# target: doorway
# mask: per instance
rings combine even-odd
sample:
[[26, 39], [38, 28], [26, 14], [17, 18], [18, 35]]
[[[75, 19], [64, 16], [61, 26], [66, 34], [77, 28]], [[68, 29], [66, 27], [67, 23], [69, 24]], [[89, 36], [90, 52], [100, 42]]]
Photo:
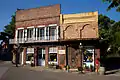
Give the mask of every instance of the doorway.
[[38, 66], [45, 66], [45, 48], [38, 48]]
[[87, 68], [94, 67], [94, 48], [92, 47], [87, 47], [84, 52], [83, 55], [83, 62], [84, 68], [86, 65]]

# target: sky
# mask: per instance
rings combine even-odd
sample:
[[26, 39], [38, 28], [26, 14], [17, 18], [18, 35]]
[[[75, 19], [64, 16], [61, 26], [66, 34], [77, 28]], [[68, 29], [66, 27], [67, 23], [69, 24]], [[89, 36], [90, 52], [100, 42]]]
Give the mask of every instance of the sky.
[[52, 5], [57, 4], [61, 4], [61, 11], [62, 9], [61, 13], [64, 14], [78, 13], [89, 12], [98, 11], [100, 15], [101, 14], [106, 15], [112, 19], [116, 21], [119, 21], [120, 19], [120, 14], [118, 11], [117, 13], [115, 9], [111, 9], [110, 11], [106, 11], [107, 8], [109, 4], [107, 3], [103, 3], [102, 0], [0, 0], [0, 31], [3, 31], [5, 25], [9, 24], [10, 20], [11, 22], [11, 17], [15, 12], [17, 8], [23, 9], [34, 8], [42, 6]]

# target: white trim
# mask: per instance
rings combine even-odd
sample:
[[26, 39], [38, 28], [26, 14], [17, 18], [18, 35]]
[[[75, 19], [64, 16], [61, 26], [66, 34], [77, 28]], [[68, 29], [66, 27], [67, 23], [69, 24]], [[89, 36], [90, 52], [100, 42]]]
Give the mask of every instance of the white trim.
[[46, 41], [46, 26], [44, 29], [44, 35]]
[[57, 41], [59, 37], [59, 35], [58, 37], [59, 33], [59, 26], [56, 27], [57, 32], [56, 30], [57, 34]]
[[21, 63], [23, 66], [24, 62], [24, 54], [23, 56], [24, 52], [22, 52], [22, 63]]
[[27, 41], [27, 29], [25, 29], [24, 32], [25, 32], [24, 37], [25, 37], [25, 41]]
[[26, 64], [31, 64], [31, 62], [30, 61], [26, 61]]
[[17, 29], [15, 32], [15, 39], [17, 42], [18, 31]]
[[32, 36], [34, 41], [35, 39], [35, 27], [33, 30], [33, 35]]
[[21, 33], [23, 33], [22, 37], [24, 40], [24, 33], [25, 33], [23, 28], [23, 32]]
[[38, 29], [37, 27], [35, 33], [36, 31], [36, 41], [38, 38], [37, 39], [38, 33]]
[[56, 61], [48, 61], [48, 64], [52, 64], [55, 63], [53, 64], [58, 65], [58, 61], [54, 62]]
[[29, 28], [34, 28], [34, 26], [29, 26], [31, 27], [26, 27]]
[[17, 30], [24, 29], [24, 27], [20, 27], [22, 28], [17, 28]]
[[49, 54], [54, 53], [58, 54], [57, 53], [59, 52], [49, 52]]
[[39, 25], [41, 26], [36, 26], [39, 27], [45, 27], [45, 25]]
[[57, 24], [50, 24], [47, 26], [57, 26]]

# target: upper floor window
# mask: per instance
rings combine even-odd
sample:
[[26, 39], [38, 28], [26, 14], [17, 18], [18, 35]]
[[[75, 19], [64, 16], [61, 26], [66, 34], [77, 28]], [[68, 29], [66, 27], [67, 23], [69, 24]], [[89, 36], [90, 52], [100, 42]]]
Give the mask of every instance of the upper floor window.
[[49, 31], [50, 35], [50, 40], [55, 40], [57, 36], [57, 31], [56, 26], [52, 26], [51, 28], [50, 26], [50, 33]]
[[32, 38], [33, 34], [33, 29], [31, 28], [29, 29], [27, 29], [27, 38]]
[[45, 36], [44, 31], [44, 27], [40, 28], [38, 28], [38, 37], [40, 40], [44, 40], [44, 34]]
[[17, 38], [23, 38], [23, 29], [19, 29], [21, 30], [18, 30], [18, 34]]

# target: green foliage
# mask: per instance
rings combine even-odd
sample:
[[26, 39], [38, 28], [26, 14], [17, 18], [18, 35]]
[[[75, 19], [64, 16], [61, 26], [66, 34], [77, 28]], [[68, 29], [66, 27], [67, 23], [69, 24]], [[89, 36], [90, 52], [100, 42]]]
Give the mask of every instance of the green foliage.
[[118, 22], [116, 22], [112, 20], [108, 17], [101, 14], [99, 16], [99, 21], [98, 19], [99, 23], [98, 21], [99, 25], [99, 32], [100, 38], [103, 38], [100, 40], [101, 44], [107, 45], [106, 48], [106, 52], [107, 54], [107, 50], [110, 45], [111, 47], [111, 49], [109, 53], [114, 54], [119, 54], [120, 50], [119, 51], [120, 47], [119, 49], [120, 45], [120, 21]]
[[119, 12], [120, 12], [120, 0], [103, 0], [103, 2], [108, 2], [110, 4], [107, 9], [108, 10], [110, 10], [112, 8], [116, 8], [116, 11]]
[[5, 32], [9, 34], [13, 37], [14, 37], [15, 29], [15, 15], [10, 16], [12, 17], [11, 21], [8, 25], [4, 26], [4, 32]]

